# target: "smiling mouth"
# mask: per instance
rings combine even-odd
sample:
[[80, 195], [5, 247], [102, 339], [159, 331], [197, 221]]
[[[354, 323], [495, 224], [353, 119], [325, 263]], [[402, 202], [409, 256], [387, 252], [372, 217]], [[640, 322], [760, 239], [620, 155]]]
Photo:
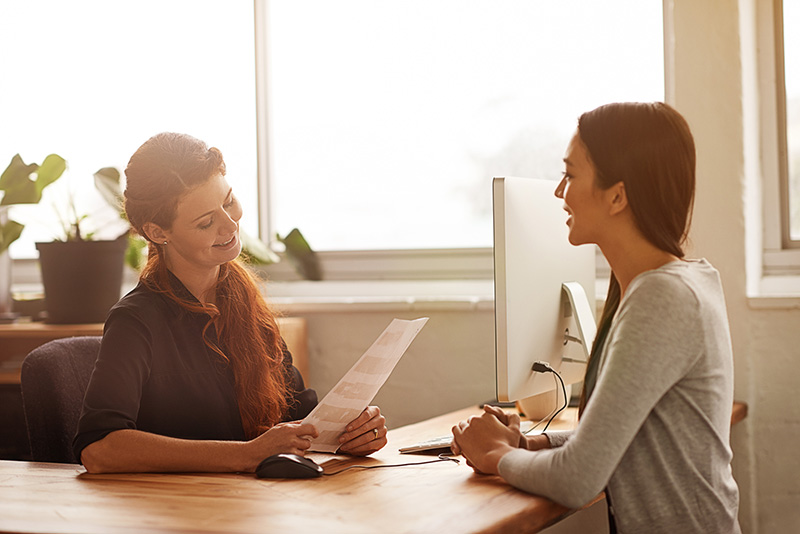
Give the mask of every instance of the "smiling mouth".
[[236, 236], [234, 235], [227, 241], [226, 242], [214, 245], [212, 246], [217, 247], [221, 247], [219, 248], [225, 247], [231, 244], [234, 240]]

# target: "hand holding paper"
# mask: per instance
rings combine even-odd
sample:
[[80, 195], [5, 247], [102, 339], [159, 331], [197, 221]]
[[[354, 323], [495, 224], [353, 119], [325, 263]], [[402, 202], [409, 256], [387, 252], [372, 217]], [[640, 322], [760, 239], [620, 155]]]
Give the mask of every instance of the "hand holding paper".
[[394, 319], [373, 344], [317, 406], [302, 422], [314, 425], [319, 433], [319, 437], [313, 440], [309, 450], [313, 451], [334, 453], [340, 445], [338, 439], [348, 423], [355, 419], [371, 402], [415, 337], [426, 323], [429, 318], [420, 318], [413, 321]]

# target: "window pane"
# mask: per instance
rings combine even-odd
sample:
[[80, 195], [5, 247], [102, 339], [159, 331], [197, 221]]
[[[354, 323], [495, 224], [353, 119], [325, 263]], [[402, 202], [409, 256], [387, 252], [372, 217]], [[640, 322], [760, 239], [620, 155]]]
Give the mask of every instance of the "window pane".
[[800, 63], [800, 35], [796, 30], [800, 21], [800, 3], [793, 1], [783, 1], [784, 64], [786, 93], [786, 111], [789, 187], [790, 223], [790, 240], [800, 240]]
[[662, 4], [657, 0], [574, 0], [557, 2], [440, 0], [412, 0], [403, 2], [295, 0], [270, 2], [268, 15], [268, 57], [272, 214], [276, 230], [282, 235], [298, 226], [314, 248], [321, 250], [491, 247], [491, 177], [506, 175], [559, 178], [565, 149], [580, 113], [611, 101], [664, 100]]
[[41, 162], [47, 154], [55, 152], [66, 159], [69, 167], [62, 179], [47, 190], [40, 206], [13, 208], [12, 217], [27, 224], [22, 239], [12, 245], [11, 253], [14, 258], [35, 257], [34, 241], [51, 240], [60, 229], [52, 213], [54, 205], [63, 211], [66, 207], [66, 190], [74, 190], [79, 212], [93, 214], [86, 224], [99, 230], [98, 237], [115, 237], [119, 228], [106, 228], [117, 220], [93, 189], [93, 173], [101, 167], [115, 166], [122, 172], [133, 152], [149, 137], [164, 130], [188, 133], [220, 148], [226, 159], [229, 180], [245, 206], [244, 228], [257, 233], [254, 41], [253, 3], [216, 0], [139, 0], [135, 2], [30, 0], [3, 3], [0, 12], [0, 67], [4, 76], [0, 107], [0, 164], [3, 170], [16, 152], [27, 162]]

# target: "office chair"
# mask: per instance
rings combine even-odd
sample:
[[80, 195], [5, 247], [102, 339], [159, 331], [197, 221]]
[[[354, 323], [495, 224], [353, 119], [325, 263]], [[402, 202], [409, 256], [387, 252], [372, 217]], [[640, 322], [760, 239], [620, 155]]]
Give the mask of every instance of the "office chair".
[[48, 342], [30, 352], [23, 361], [21, 371], [21, 387], [24, 410], [33, 461], [67, 463], [79, 463], [72, 451], [72, 441], [77, 429], [85, 392], [100, 348], [101, 336], [87, 336], [58, 339]]

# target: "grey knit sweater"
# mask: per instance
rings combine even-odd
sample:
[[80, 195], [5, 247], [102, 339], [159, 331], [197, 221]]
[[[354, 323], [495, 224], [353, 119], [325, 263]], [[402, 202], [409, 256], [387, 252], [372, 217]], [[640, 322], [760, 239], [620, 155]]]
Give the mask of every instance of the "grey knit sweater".
[[638, 276], [629, 286], [613, 322], [601, 358], [598, 380], [576, 431], [547, 434], [553, 448], [535, 452], [518, 449], [503, 455], [499, 465], [500, 475], [511, 484], [526, 491], [548, 497], [568, 507], [581, 507], [607, 487], [620, 533], [740, 533], [737, 516], [739, 492], [731, 473], [729, 437], [733, 382], [732, 353], [724, 297], [718, 272], [705, 260], [673, 262]]

